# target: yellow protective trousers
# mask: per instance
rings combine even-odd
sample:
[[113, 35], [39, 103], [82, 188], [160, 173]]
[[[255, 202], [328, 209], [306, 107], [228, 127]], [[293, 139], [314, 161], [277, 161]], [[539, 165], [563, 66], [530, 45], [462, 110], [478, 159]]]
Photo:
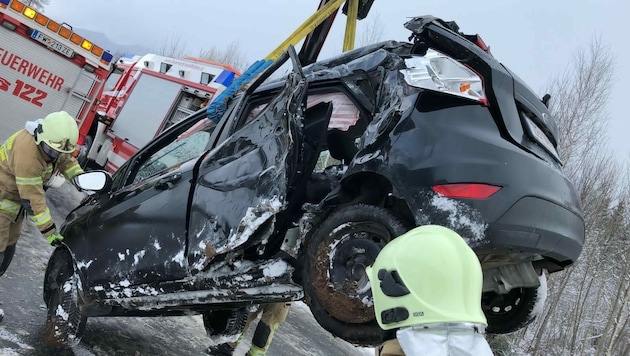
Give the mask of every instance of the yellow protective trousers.
[[7, 246], [15, 245], [20, 237], [22, 225], [24, 218], [24, 211], [19, 204], [10, 200], [5, 199], [0, 201], [0, 252], [4, 252]]
[[262, 313], [262, 315], [254, 334], [250, 348], [246, 355], [249, 356], [260, 356], [265, 355], [272, 341], [274, 334], [277, 329], [286, 319], [291, 304], [286, 302], [261, 304], [258, 310], [249, 314], [243, 331], [237, 342], [229, 344], [234, 348], [238, 345], [254, 320]]

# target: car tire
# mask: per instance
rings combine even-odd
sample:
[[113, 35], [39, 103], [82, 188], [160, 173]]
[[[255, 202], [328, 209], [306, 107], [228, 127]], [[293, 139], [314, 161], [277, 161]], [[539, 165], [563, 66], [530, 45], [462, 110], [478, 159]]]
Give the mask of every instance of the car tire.
[[66, 258], [58, 259], [49, 276], [50, 280], [47, 304], [47, 315], [45, 327], [45, 341], [47, 345], [54, 347], [71, 347], [77, 345], [83, 335], [88, 318], [82, 315], [80, 309], [81, 298], [78, 291], [79, 291], [80, 282], [79, 277], [74, 271], [70, 257], [67, 254]]
[[240, 335], [244, 328], [249, 314], [248, 310], [245, 308], [240, 308], [238, 309], [229, 309], [213, 310], [202, 313], [202, 319], [207, 335], [212, 339], [216, 338], [218, 339], [227, 338]]
[[544, 305], [547, 293], [546, 279], [543, 274], [541, 277], [541, 284], [539, 287], [525, 288], [514, 288], [506, 294], [502, 295], [495, 292], [484, 292], [482, 298], [482, 308], [488, 322], [486, 332], [490, 334], [504, 334], [511, 333], [523, 328], [532, 323], [541, 311]]
[[384, 208], [362, 204], [356, 204], [336, 208], [312, 230], [307, 238], [306, 254], [301, 272], [306, 301], [319, 324], [334, 335], [354, 344], [363, 345], [377, 345], [395, 336], [394, 331], [383, 331], [379, 326], [374, 315], [374, 309], [370, 304], [372, 296], [369, 286], [364, 268], [372, 264], [378, 253], [386, 243], [406, 232], [408, 228], [399, 218]]

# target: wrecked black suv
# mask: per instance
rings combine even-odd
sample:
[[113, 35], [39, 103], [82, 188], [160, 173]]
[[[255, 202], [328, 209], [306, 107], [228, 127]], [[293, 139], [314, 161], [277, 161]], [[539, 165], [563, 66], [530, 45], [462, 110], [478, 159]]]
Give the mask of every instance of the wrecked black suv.
[[[228, 110], [216, 126], [200, 111], [172, 128], [138, 152], [114, 174], [112, 189], [90, 195], [69, 215], [62, 231], [65, 244], [54, 251], [46, 271], [44, 297], [48, 307], [47, 333], [63, 343], [77, 341], [89, 316], [156, 316], [200, 313], [210, 337], [238, 334], [250, 307], [260, 303], [305, 299], [319, 323], [336, 336], [357, 344], [376, 344], [393, 335], [380, 330], [374, 318], [369, 284], [364, 271], [384, 245], [414, 226], [436, 223], [456, 230], [475, 249], [484, 267], [483, 307], [489, 322], [488, 333], [508, 333], [531, 322], [545, 295], [544, 271], [557, 272], [572, 264], [580, 255], [585, 236], [580, 202], [571, 183], [565, 178], [557, 152], [558, 130], [544, 103], [513, 73], [493, 58], [479, 37], [460, 34], [455, 24], [424, 16], [407, 22], [411, 42], [383, 42], [302, 68], [292, 48], [228, 105]], [[290, 56], [294, 69], [285, 79], [262, 84]]]

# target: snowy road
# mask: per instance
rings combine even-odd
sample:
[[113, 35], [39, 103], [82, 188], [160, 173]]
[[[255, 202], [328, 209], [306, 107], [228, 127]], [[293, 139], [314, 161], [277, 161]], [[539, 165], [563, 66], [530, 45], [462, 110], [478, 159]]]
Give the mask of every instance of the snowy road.
[[[13, 262], [6, 274], [0, 278], [0, 306], [5, 312], [5, 319], [0, 324], [0, 356], [27, 355], [75, 355], [79, 356], [124, 355], [138, 356], [145, 355], [204, 355], [208, 340], [199, 317], [128, 318], [89, 318], [85, 335], [78, 347], [66, 351], [46, 347], [43, 343], [43, 333], [46, 311], [42, 296], [43, 275], [49, 255], [53, 249], [31, 224], [26, 223]], [[268, 355], [281, 356], [316, 355], [373, 355], [370, 350], [357, 348], [339, 339], [333, 337], [316, 323], [305, 304], [298, 302], [292, 307], [287, 322], [280, 326]], [[82, 196], [70, 186], [66, 185], [48, 193], [50, 206], [56, 223], [60, 223], [71, 208], [76, 205]], [[250, 342], [244, 342], [237, 350], [237, 355], [243, 355]], [[251, 332], [245, 340], [251, 339]]]

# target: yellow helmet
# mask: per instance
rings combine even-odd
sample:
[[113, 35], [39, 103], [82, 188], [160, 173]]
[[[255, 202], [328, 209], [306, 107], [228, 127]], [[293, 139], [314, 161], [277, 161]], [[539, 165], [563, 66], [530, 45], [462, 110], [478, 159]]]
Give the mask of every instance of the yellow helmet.
[[43, 142], [48, 146], [54, 150], [61, 153], [72, 153], [75, 149], [79, 136], [79, 132], [77, 124], [74, 118], [64, 111], [54, 112], [46, 116], [41, 122], [36, 130], [36, 143], [39, 144]]
[[449, 322], [466, 322], [487, 325], [487, 321], [481, 308], [482, 285], [483, 281], [481, 265], [475, 253], [457, 233], [445, 227], [433, 225], [428, 225], [415, 228], [390, 242], [381, 250], [372, 266], [366, 268], [366, 272], [370, 281], [377, 321], [384, 330], [423, 324]]

